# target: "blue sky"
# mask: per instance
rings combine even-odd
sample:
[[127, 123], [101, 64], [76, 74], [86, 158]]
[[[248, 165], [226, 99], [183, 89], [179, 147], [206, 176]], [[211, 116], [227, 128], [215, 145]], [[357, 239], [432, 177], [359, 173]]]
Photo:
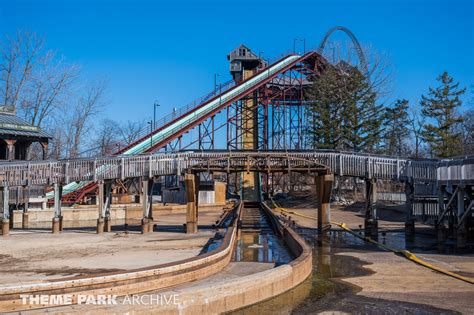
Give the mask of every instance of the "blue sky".
[[[108, 106], [103, 115], [116, 120], [151, 119], [153, 102], [157, 100], [163, 105], [160, 114], [164, 114], [205, 94], [212, 89], [214, 73], [220, 73], [222, 82], [230, 79], [226, 54], [239, 44], [244, 43], [256, 52], [263, 51], [266, 57], [274, 58], [292, 49], [294, 37], [306, 38], [307, 47], [315, 47], [329, 28], [336, 25], [347, 26], [363, 45], [370, 45], [389, 56], [396, 77], [392, 98], [407, 98], [414, 104], [435, 82], [435, 78], [445, 69], [464, 86], [474, 85], [474, 8], [473, 1], [408, 0], [404, 1], [253, 1], [247, 0], [229, 1], [46, 1], [0, 0], [0, 32], [8, 34], [19, 29], [33, 31], [45, 36], [48, 47], [62, 54], [71, 62], [80, 64], [85, 77], [92, 79], [103, 78], [108, 80]], [[343, 33], [334, 37], [344, 39]], [[464, 99], [472, 99], [472, 94]]]

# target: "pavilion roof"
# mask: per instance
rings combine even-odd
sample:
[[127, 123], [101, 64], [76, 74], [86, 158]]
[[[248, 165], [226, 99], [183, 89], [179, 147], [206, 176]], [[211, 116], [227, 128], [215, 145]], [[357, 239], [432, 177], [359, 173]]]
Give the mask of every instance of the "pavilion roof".
[[34, 126], [29, 123], [25, 120], [19, 117], [12, 113], [8, 112], [0, 112], [0, 137], [4, 138], [7, 136], [35, 138], [52, 138], [49, 134], [43, 131], [40, 127]]

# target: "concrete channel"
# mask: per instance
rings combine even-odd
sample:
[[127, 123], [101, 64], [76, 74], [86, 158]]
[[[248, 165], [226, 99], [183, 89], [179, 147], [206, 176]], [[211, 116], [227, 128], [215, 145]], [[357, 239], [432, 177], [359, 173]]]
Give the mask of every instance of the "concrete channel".
[[[5, 312], [26, 311], [30, 313], [41, 313], [47, 305], [36, 305], [39, 309], [27, 311], [19, 299], [20, 294], [72, 294], [76, 296], [80, 294], [116, 294], [123, 297], [132, 294], [136, 295], [152, 293], [169, 294], [180, 294], [180, 304], [159, 306], [160, 313], [174, 314], [178, 313], [203, 314], [227, 312], [251, 305], [276, 296], [293, 288], [305, 280], [311, 274], [312, 266], [311, 250], [294, 231], [283, 225], [265, 204], [247, 203], [245, 205], [239, 204], [221, 220], [225, 229], [223, 240], [210, 248], [208, 252], [191, 259], [149, 268], [145, 268], [126, 273], [119, 273], [96, 277], [23, 286], [8, 286], [0, 287], [0, 311]], [[114, 307], [109, 305], [100, 306], [80, 305], [71, 305], [60, 306], [46, 309], [50, 313], [116, 312], [153, 313], [159, 310], [153, 306], [134, 305]]]

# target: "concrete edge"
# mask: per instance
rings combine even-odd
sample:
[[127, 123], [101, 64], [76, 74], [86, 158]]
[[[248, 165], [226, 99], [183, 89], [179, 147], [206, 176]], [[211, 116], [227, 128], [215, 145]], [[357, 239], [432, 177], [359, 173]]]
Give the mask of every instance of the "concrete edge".
[[245, 276], [209, 287], [205, 285], [189, 288], [177, 288], [171, 291], [172, 294], [178, 294], [180, 303], [176, 304], [155, 306], [157, 305], [143, 306], [116, 306], [112, 308], [99, 308], [105, 312], [121, 312], [139, 314], [151, 314], [158, 311], [162, 314], [218, 314], [235, 310], [261, 302], [279, 295], [297, 286], [310, 276], [312, 272], [312, 250], [297, 233], [288, 227], [284, 226], [278, 221], [280, 231], [282, 231], [282, 236], [285, 243], [295, 255], [296, 259], [287, 264], [268, 270]]
[[[219, 247], [209, 252], [199, 256], [171, 263], [139, 269], [131, 272], [112, 274], [98, 277], [94, 277], [71, 280], [23, 285], [0, 286], [0, 312], [32, 308], [31, 305], [22, 305], [20, 295], [42, 294], [46, 295], [65, 294], [73, 294], [76, 298], [78, 294], [106, 294], [126, 295], [161, 289], [207, 277], [220, 271], [230, 263], [237, 236], [237, 219], [232, 224], [227, 230], [223, 240]], [[36, 309], [47, 305], [34, 305]], [[240, 203], [235, 210], [240, 213]]]

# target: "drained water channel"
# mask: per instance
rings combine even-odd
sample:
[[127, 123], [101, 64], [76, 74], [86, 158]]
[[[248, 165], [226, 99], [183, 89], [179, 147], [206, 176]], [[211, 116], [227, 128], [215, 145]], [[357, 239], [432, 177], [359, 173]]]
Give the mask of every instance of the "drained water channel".
[[[386, 314], [396, 314], [402, 312], [421, 314], [445, 314], [449, 312], [420, 304], [369, 298], [356, 294], [361, 289], [342, 281], [339, 278], [363, 276], [371, 274], [370, 269], [364, 267], [366, 263], [357, 258], [344, 254], [344, 252], [371, 252], [379, 250], [354, 236], [341, 231], [331, 231], [320, 246], [316, 244], [314, 234], [317, 233], [313, 230], [302, 229], [298, 231], [313, 248], [313, 272], [311, 276], [298, 286], [276, 297], [255, 305], [231, 313], [236, 314], [314, 314], [326, 311], [337, 311], [350, 313], [377, 314], [382, 308]], [[405, 243], [404, 234], [397, 232], [385, 234], [379, 241], [401, 246], [408, 249], [424, 248], [433, 242], [431, 237], [422, 236], [413, 243]]]
[[294, 259], [290, 252], [286, 248], [281, 240], [274, 233], [269, 224], [268, 219], [258, 203], [245, 203], [241, 219], [240, 236], [237, 242], [233, 261], [240, 262], [250, 262], [273, 263], [278, 266], [278, 265], [287, 263]]

